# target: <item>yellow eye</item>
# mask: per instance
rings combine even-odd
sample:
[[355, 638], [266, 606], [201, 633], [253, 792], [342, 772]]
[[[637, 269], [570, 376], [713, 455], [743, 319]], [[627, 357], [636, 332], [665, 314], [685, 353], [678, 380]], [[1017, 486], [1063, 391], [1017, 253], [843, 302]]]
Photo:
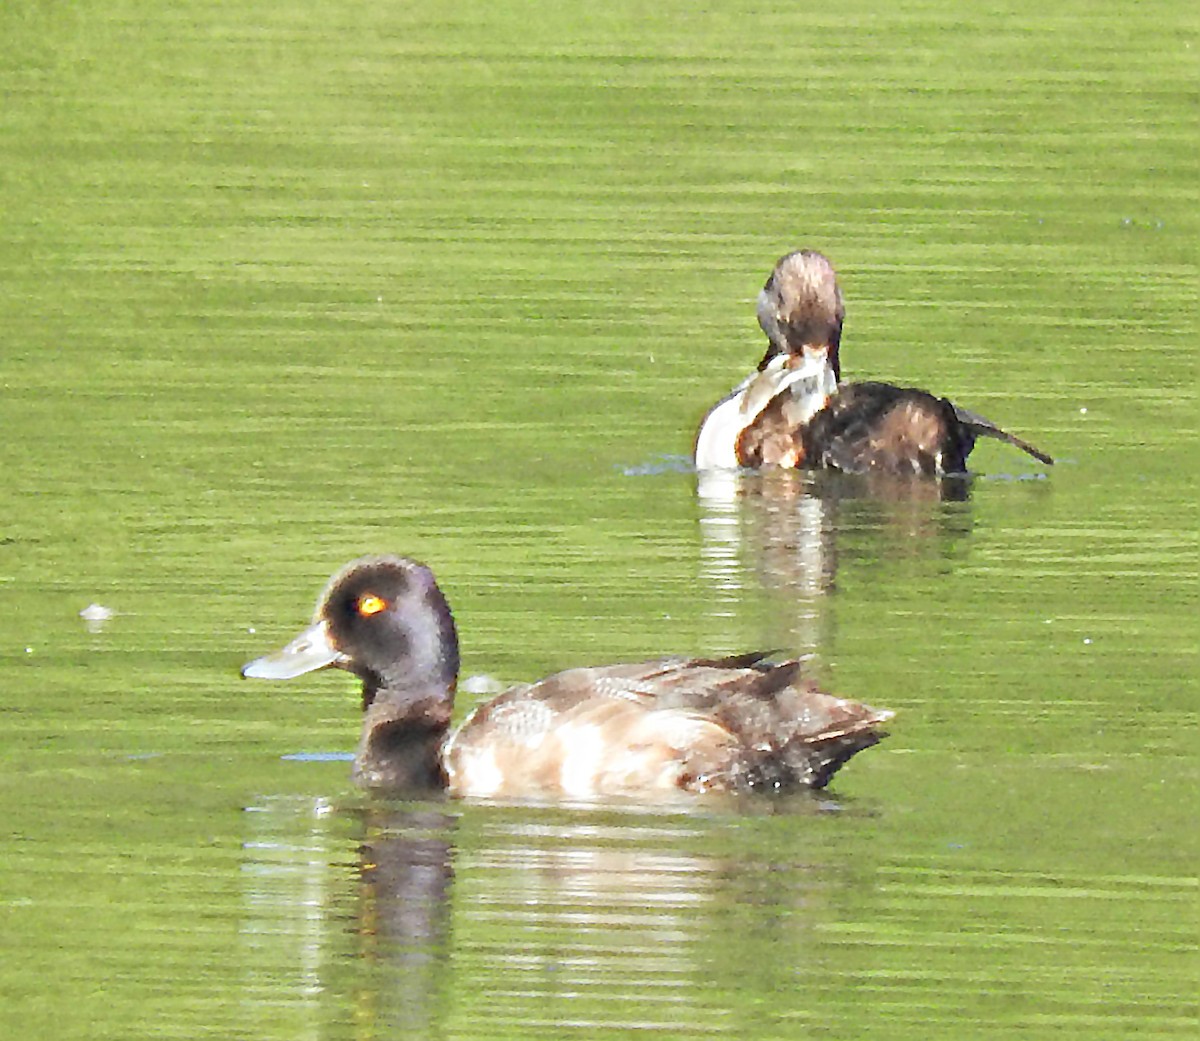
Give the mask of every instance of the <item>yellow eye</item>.
[[370, 616], [381, 612], [387, 609], [387, 604], [385, 600], [374, 594], [365, 594], [359, 597], [356, 606], [360, 615], [365, 616]]

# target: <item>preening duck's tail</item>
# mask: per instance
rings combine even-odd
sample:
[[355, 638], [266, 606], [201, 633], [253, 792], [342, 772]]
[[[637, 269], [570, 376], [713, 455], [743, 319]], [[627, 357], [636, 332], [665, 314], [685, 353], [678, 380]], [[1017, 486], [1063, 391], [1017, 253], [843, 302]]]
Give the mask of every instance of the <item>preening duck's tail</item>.
[[975, 436], [986, 436], [1006, 442], [1018, 448], [1046, 465], [1054, 465], [1054, 458], [1024, 440], [1004, 430], [986, 418], [954, 404], [954, 410], [959, 421], [969, 428]]

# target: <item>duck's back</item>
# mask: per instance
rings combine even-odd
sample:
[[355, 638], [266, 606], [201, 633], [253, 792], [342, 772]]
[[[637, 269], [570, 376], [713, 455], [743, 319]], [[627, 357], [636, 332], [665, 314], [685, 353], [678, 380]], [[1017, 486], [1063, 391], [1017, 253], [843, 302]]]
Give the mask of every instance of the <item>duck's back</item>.
[[953, 403], [917, 389], [872, 382], [842, 384], [826, 405], [801, 432], [807, 465], [832, 468], [848, 472], [882, 471], [900, 473], [962, 473], [975, 440], [973, 431], [959, 420]]
[[823, 693], [800, 677], [799, 662], [767, 663], [760, 654], [714, 660], [667, 659], [608, 667], [571, 669], [529, 686], [515, 688], [474, 711], [448, 743], [443, 758], [449, 789], [455, 795], [481, 797], [565, 796], [583, 799], [661, 791], [739, 791], [824, 786], [842, 763], [881, 738], [877, 726], [892, 715]]

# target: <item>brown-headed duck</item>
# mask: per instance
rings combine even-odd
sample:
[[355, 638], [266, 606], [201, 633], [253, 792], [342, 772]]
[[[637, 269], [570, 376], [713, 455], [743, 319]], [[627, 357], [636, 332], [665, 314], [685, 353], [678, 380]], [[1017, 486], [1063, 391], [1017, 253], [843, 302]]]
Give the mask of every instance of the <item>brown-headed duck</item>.
[[771, 467], [829, 469], [845, 471], [944, 474], [963, 473], [977, 437], [986, 436], [1009, 442], [1049, 466], [1053, 458], [981, 416], [922, 390], [875, 382], [841, 383], [839, 351], [845, 308], [833, 266], [823, 254], [803, 249], [780, 258], [759, 296], [756, 315], [769, 343], [757, 370], [705, 415], [696, 438], [695, 457], [697, 468]]
[[429, 567], [405, 557], [382, 555], [356, 559], [335, 572], [318, 601], [313, 624], [280, 650], [246, 664], [242, 676], [284, 680], [327, 667], [345, 668], [362, 679], [363, 725], [353, 771], [357, 784], [373, 789], [437, 788], [459, 797], [567, 799], [585, 800], [616, 796], [648, 797], [670, 791], [734, 793], [823, 787], [843, 763], [884, 736], [878, 727], [893, 714], [826, 694], [801, 677], [800, 661], [770, 663], [759, 652], [715, 659], [666, 658], [638, 663], [569, 669], [532, 684], [517, 686], [474, 709], [455, 731], [450, 727], [459, 663], [457, 634], [450, 608]]

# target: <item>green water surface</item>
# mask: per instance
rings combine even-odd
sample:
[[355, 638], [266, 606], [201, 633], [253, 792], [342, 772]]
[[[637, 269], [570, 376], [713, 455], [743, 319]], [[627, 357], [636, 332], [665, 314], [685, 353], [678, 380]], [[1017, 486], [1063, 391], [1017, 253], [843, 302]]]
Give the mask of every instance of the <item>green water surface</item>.
[[[1191, 1038], [1197, 1036], [1197, 91], [1200, 21], [1191, 2], [842, 5], [294, 2], [68, 3], [8, 0], [0, 8], [0, 732], [0, 1034], [15, 1038], [700, 1038]], [[570, 664], [766, 647], [807, 654], [829, 688], [897, 711], [890, 738], [850, 763], [826, 795], [783, 803], [594, 809], [372, 803], [348, 783], [358, 698], [349, 677], [319, 674], [282, 687], [242, 683], [237, 668], [299, 628], [328, 573], [356, 554], [390, 549], [433, 564], [457, 613], [466, 673], [516, 683]], [[833, 257], [848, 300], [845, 373], [928, 386], [1011, 427], [1060, 459], [1050, 471], [1000, 445], [981, 445], [966, 495], [784, 478], [700, 483], [685, 463], [697, 420], [760, 356], [752, 301], [777, 256], [803, 244]], [[118, 613], [93, 633], [78, 615], [92, 601]]]

